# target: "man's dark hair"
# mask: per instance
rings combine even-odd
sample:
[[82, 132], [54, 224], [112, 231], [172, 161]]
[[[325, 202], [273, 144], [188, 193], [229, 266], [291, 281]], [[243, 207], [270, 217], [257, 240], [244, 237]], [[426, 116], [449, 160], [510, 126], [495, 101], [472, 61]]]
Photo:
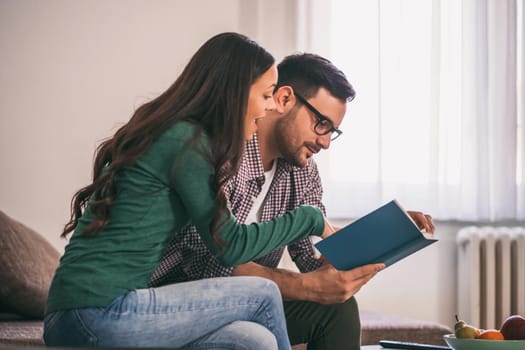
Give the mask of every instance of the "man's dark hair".
[[320, 88], [325, 88], [335, 97], [348, 102], [352, 101], [355, 96], [355, 90], [346, 78], [345, 74], [334, 65], [327, 59], [315, 54], [309, 53], [300, 53], [287, 56], [278, 64], [278, 81], [276, 89], [283, 86], [290, 86], [299, 94], [307, 99], [315, 96]]

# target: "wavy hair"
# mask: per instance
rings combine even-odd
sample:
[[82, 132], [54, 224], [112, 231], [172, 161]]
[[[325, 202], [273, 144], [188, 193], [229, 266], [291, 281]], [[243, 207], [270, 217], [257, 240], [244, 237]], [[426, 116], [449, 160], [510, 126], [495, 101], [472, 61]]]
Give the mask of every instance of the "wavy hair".
[[216, 35], [204, 43], [192, 57], [180, 75], [172, 85], [158, 97], [140, 106], [134, 113], [129, 121], [110, 138], [100, 144], [95, 151], [92, 183], [82, 188], [74, 194], [71, 203], [71, 216], [60, 236], [65, 237], [75, 229], [84, 210], [89, 203], [93, 218], [81, 234], [93, 235], [101, 231], [110, 221], [110, 207], [115, 201], [117, 194], [116, 176], [123, 168], [133, 165], [140, 156], [149, 148], [156, 139], [175, 123], [179, 121], [187, 121], [196, 125], [196, 137], [204, 131], [209, 138], [211, 147], [207, 155], [215, 171], [211, 181], [215, 194], [216, 211], [212, 220], [210, 228], [215, 241], [221, 242], [216, 233], [227, 210], [227, 203], [223, 191], [223, 184], [234, 175], [238, 168], [244, 149], [244, 128], [250, 86], [275, 63], [273, 56], [263, 48], [247, 37], [237, 33], [228, 32]]

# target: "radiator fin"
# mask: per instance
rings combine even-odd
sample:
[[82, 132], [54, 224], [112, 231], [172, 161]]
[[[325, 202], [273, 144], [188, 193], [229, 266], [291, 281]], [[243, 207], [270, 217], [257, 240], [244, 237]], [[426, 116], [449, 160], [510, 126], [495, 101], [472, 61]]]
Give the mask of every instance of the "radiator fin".
[[525, 315], [525, 227], [512, 227], [470, 226], [462, 229], [458, 232], [457, 239], [458, 260], [457, 279], [458, 283], [457, 298], [458, 317], [473, 325], [483, 329], [498, 329], [505, 318], [512, 314], [518, 314]]

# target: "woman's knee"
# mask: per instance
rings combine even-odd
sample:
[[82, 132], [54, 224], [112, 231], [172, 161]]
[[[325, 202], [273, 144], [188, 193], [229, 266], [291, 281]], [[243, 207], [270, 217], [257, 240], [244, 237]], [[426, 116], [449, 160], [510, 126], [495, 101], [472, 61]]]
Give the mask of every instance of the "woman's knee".
[[277, 340], [273, 333], [263, 326], [257, 323], [248, 321], [235, 321], [221, 328], [191, 344], [190, 348], [216, 348], [225, 349], [248, 350], [278, 350]]
[[280, 305], [282, 304], [282, 297], [279, 288], [275, 282], [271, 280], [262, 277], [250, 276], [241, 277], [245, 279], [245, 285], [250, 289], [249, 292], [252, 295], [262, 298], [272, 303]]
[[241, 347], [241, 349], [250, 350], [278, 349], [278, 347], [276, 338], [272, 332], [263, 326], [257, 323], [253, 322], [238, 321], [233, 324], [240, 324], [237, 332], [239, 343], [236, 345]]
[[236, 278], [245, 279], [245, 284], [255, 291], [264, 291], [270, 294], [275, 295], [280, 297], [280, 293], [277, 284], [273, 281], [269, 279], [263, 277], [253, 276], [245, 276], [241, 277], [234, 277]]

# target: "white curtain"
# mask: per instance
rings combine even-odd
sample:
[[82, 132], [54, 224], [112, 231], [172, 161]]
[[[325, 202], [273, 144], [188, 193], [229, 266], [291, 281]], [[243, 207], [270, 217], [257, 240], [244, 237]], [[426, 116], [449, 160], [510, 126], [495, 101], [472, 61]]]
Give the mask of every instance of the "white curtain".
[[303, 3], [299, 10], [305, 22], [299, 24], [299, 33], [303, 33], [300, 50], [320, 53], [329, 58], [345, 72], [357, 91], [357, 98], [348, 105], [348, 111], [341, 128], [344, 133], [318, 159], [325, 189], [325, 200], [330, 217], [357, 217], [393, 198], [397, 198], [407, 209], [417, 209], [430, 213], [437, 219], [479, 220], [490, 221], [525, 218], [525, 178], [523, 142], [524, 132], [523, 93], [523, 26], [521, 22], [524, 0], [340, 0], [322, 1], [310, 0]]

